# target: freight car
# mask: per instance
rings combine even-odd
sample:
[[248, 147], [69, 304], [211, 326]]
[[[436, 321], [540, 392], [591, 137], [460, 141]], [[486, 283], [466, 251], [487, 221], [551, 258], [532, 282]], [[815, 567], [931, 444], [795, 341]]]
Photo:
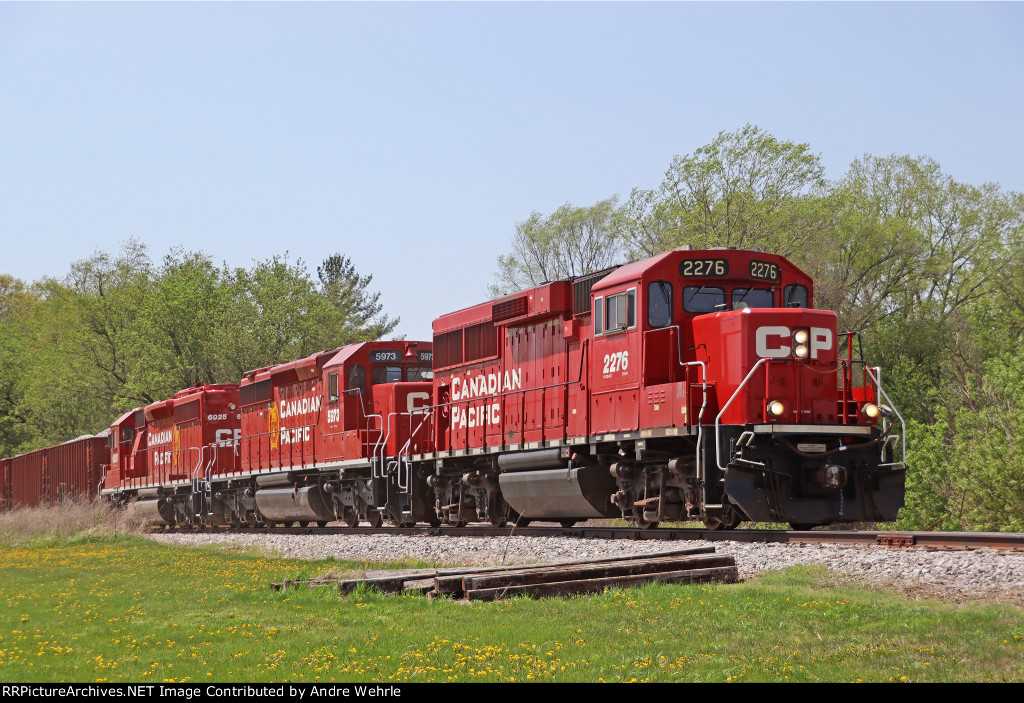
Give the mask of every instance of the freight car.
[[[245, 373], [239, 385], [201, 386], [125, 414], [111, 426], [103, 495], [148, 522], [176, 525], [262, 525], [322, 522], [454, 525], [555, 520], [567, 525], [590, 518], [622, 517], [646, 528], [665, 520], [699, 519], [712, 528], [733, 528], [743, 520], [785, 522], [799, 528], [843, 522], [894, 520], [903, 502], [905, 473], [902, 421], [879, 383], [880, 373], [856, 357], [860, 342], [854, 333], [838, 333], [835, 313], [813, 309], [813, 281], [783, 257], [759, 252], [718, 249], [695, 251], [684, 247], [643, 261], [541, 286], [444, 315], [433, 323], [433, 342], [365, 342]], [[9, 482], [12, 468], [0, 462], [0, 480]]]
[[96, 496], [107, 459], [107, 439], [105, 432], [98, 435], [86, 435], [64, 443], [0, 460], [0, 504], [7, 509], [58, 503], [65, 500], [88, 499]]

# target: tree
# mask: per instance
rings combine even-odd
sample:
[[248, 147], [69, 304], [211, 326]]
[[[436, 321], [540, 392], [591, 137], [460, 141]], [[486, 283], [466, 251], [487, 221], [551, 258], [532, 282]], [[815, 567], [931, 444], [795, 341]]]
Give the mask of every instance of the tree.
[[237, 382], [239, 376], [228, 362], [234, 342], [227, 333], [232, 315], [230, 283], [225, 280], [225, 272], [215, 266], [208, 255], [177, 250], [165, 256], [161, 265], [154, 273], [138, 312], [138, 331], [132, 349], [134, 364], [126, 384], [134, 396], [165, 398], [181, 389], [200, 384]]
[[322, 293], [331, 307], [343, 316], [345, 327], [352, 341], [377, 340], [391, 333], [399, 323], [400, 318], [391, 319], [386, 315], [381, 315], [383, 305], [379, 302], [380, 292], [369, 293], [368, 287], [372, 281], [373, 275], [360, 276], [349, 258], [336, 253], [324, 260], [317, 270]]
[[825, 185], [820, 156], [811, 153], [809, 145], [780, 140], [755, 126], [748, 124], [736, 132], [721, 132], [710, 144], [700, 147], [691, 155], [675, 156], [659, 188], [655, 190], [634, 189], [618, 218], [619, 230], [634, 257], [651, 256], [687, 243], [696, 248], [719, 246], [762, 249], [789, 256], [820, 237], [827, 228], [828, 220], [822, 201]]
[[15, 449], [31, 439], [34, 432], [24, 406], [24, 383], [25, 371], [32, 358], [27, 348], [31, 330], [30, 323], [38, 297], [20, 280], [6, 274], [0, 274], [0, 456], [10, 456], [15, 453]]
[[617, 199], [613, 197], [588, 206], [577, 206], [567, 203], [548, 216], [535, 211], [525, 221], [517, 223], [511, 254], [499, 255], [496, 281], [490, 288], [491, 295], [496, 297], [539, 285], [545, 282], [583, 275], [611, 266], [622, 252], [615, 229], [614, 220]]

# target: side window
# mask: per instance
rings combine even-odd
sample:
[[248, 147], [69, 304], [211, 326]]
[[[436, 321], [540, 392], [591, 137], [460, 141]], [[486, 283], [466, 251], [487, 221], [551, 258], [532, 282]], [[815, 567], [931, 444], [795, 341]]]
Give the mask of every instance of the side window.
[[328, 400], [331, 402], [339, 400], [339, 377], [338, 372], [334, 371], [329, 373], [328, 382]]
[[636, 288], [624, 292], [606, 297], [605, 332], [612, 332], [625, 329], [633, 329], [636, 325], [635, 311], [636, 305]]
[[683, 291], [683, 309], [687, 312], [699, 314], [724, 311], [726, 304], [726, 295], [723, 288], [705, 286], [686, 286]]
[[604, 316], [603, 317], [604, 309], [604, 297], [599, 297], [595, 299], [594, 306], [594, 334], [597, 335], [603, 334], [604, 328], [603, 324]]
[[669, 326], [672, 322], [672, 313], [673, 309], [672, 302], [673, 289], [670, 283], [663, 281], [657, 281], [649, 284], [648, 288], [647, 303], [648, 325], [655, 328]]
[[346, 385], [346, 390], [354, 390], [358, 389], [361, 393], [365, 395], [366, 387], [365, 368], [361, 365], [352, 365], [348, 367]]
[[784, 288], [784, 296], [783, 307], [794, 307], [805, 308], [809, 307], [809, 292], [806, 286], [798, 284], [792, 284]]

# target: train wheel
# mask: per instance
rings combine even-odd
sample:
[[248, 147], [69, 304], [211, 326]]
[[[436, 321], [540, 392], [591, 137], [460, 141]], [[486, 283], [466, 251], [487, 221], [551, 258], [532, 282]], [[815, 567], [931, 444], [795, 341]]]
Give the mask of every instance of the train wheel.
[[318, 527], [324, 527], [328, 524], [328, 520], [321, 520], [316, 523]]
[[368, 516], [368, 521], [370, 526], [374, 528], [379, 528], [383, 523], [383, 519], [381, 513], [378, 511], [372, 511]]
[[643, 518], [643, 513], [642, 509], [634, 507], [633, 512], [633, 521], [636, 523], [637, 527], [644, 530], [657, 528], [660, 523], [657, 521], [647, 520]]
[[500, 516], [492, 516], [489, 520], [490, 524], [495, 527], [504, 527], [507, 523], [506, 517]]
[[789, 524], [792, 530], [801, 531], [808, 531], [812, 529], [817, 526], [815, 523], [808, 523], [790, 522]]
[[301, 528], [305, 528], [309, 526], [309, 521], [299, 521], [299, 525]]
[[705, 516], [702, 520], [706, 528], [712, 530], [730, 530], [734, 529], [740, 524], [741, 520], [740, 516], [736, 510], [729, 506], [725, 506], [723, 513], [720, 517]]
[[725, 519], [716, 517], [705, 517], [702, 521], [707, 529], [712, 530], [731, 530], [736, 528], [740, 521], [738, 517]]
[[468, 523], [469, 522], [465, 520], [461, 520], [452, 524], [453, 527], [460, 528], [465, 527]]
[[359, 516], [355, 509], [350, 506], [346, 506], [343, 510], [341, 518], [342, 520], [348, 527], [353, 528], [357, 527], [359, 523]]
[[575, 520], [570, 520], [560, 520], [560, 524], [562, 527], [567, 529], [572, 527], [578, 522]]
[[429, 526], [435, 528], [440, 527], [441, 523], [440, 519], [435, 517], [428, 520], [427, 523]]

